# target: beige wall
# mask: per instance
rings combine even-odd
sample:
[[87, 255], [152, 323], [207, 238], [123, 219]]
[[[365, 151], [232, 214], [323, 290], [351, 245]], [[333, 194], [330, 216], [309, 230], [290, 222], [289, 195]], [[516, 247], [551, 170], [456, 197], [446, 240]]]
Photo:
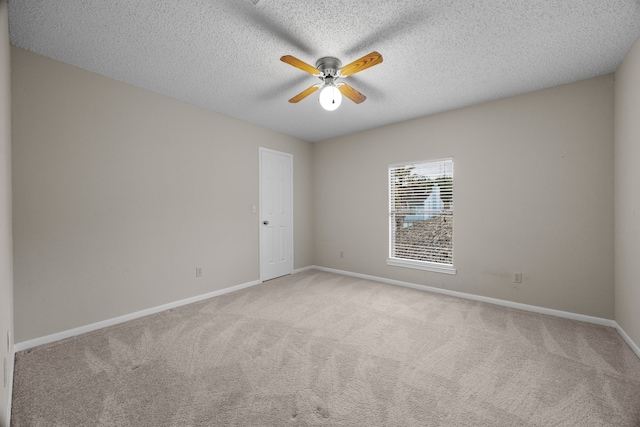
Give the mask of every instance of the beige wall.
[[[9, 397], [9, 378], [4, 378], [4, 363], [10, 368], [13, 352], [13, 290], [12, 267], [12, 203], [11, 180], [11, 126], [10, 64], [7, 1], [0, 0], [0, 353], [2, 360], [0, 375], [0, 426], [6, 426], [5, 421], [7, 417]], [[7, 349], [7, 334], [9, 334], [9, 341]]]
[[640, 41], [637, 41], [621, 65], [616, 74], [615, 93], [615, 210], [615, 249], [616, 253], [615, 272], [615, 304], [616, 320], [635, 343], [640, 346], [640, 189]]
[[[16, 333], [18, 342], [258, 279], [258, 222], [250, 207], [258, 204], [258, 146], [294, 153], [295, 163], [295, 268], [317, 265], [606, 318], [614, 318], [613, 259], [613, 76], [609, 75], [318, 143], [313, 145], [103, 77], [13, 47], [14, 230]], [[456, 203], [454, 247], [456, 276], [388, 266], [387, 166], [392, 163], [440, 158], [454, 156]], [[512, 284], [512, 272], [523, 272], [524, 284]], [[202, 267], [206, 276], [196, 280], [194, 267]]]
[[[259, 279], [258, 215], [251, 212], [252, 205], [258, 206], [258, 154], [260, 146], [294, 154], [294, 269], [313, 264], [312, 227], [311, 144], [76, 68], [17, 48], [12, 48], [15, 319], [16, 343]], [[195, 267], [202, 267], [204, 278], [195, 278]]]
[[[313, 150], [315, 197], [316, 265], [566, 311], [612, 319], [614, 315], [613, 282], [613, 75], [601, 77], [372, 130], [315, 144]], [[388, 266], [388, 196], [387, 169], [389, 164], [443, 158], [454, 157], [455, 218], [454, 237], [455, 276]], [[522, 272], [524, 284], [513, 284], [513, 272]]]

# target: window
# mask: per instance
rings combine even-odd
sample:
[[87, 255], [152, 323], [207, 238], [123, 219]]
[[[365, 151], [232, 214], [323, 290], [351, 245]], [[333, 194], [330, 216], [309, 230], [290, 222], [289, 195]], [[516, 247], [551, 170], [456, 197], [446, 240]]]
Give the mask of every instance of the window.
[[453, 158], [433, 161], [389, 166], [390, 245], [388, 265], [415, 268], [454, 274], [453, 260]]

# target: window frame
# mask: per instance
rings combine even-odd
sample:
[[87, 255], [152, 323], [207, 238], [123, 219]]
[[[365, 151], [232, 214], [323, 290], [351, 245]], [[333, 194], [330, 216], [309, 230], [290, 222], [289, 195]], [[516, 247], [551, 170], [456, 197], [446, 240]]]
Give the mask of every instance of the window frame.
[[[445, 157], [445, 158], [397, 163], [388, 165], [387, 181], [388, 183], [388, 245], [388, 254], [387, 265], [391, 266], [416, 269], [454, 275], [458, 272], [453, 265], [455, 260], [453, 247], [454, 231], [452, 229], [452, 263], [448, 264], [429, 261], [424, 261], [393, 257], [391, 255], [393, 251], [395, 228], [393, 218], [393, 195], [391, 179], [392, 170], [401, 167], [406, 167], [438, 162], [451, 161], [452, 188], [451, 189], [453, 195], [454, 179], [454, 161], [453, 157]], [[455, 214], [452, 206], [451, 211], [453, 217]]]

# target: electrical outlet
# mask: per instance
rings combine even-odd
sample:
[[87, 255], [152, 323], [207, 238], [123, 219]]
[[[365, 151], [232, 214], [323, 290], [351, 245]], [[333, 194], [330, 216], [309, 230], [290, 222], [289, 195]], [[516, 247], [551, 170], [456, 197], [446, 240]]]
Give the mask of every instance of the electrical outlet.
[[202, 277], [202, 268], [196, 268], [196, 277]]
[[514, 283], [522, 283], [522, 273], [514, 273]]
[[340, 251], [340, 258], [344, 258], [344, 252], [342, 251]]

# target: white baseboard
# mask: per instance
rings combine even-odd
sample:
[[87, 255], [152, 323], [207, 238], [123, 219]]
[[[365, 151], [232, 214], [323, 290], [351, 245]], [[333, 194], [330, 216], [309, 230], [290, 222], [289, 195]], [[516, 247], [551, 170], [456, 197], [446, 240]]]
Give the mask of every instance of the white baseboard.
[[[17, 343], [14, 346], [14, 353], [38, 346], [46, 344], [100, 329], [106, 327], [114, 325], [169, 309], [200, 301], [260, 284], [260, 280], [253, 281], [215, 291], [205, 294], [158, 306], [121, 316], [53, 334]], [[299, 269], [293, 270], [292, 274], [303, 272], [318, 267], [312, 266], [308, 266]]]
[[422, 285], [374, 276], [317, 266], [306, 268], [309, 269], [314, 268], [318, 270], [360, 278], [368, 280], [372, 280], [393, 285], [458, 297], [471, 300], [480, 301], [502, 306], [538, 313], [590, 323], [614, 328], [637, 356], [640, 358], [640, 348], [626, 333], [618, 323], [614, 320], [585, 315], [569, 312], [514, 302], [493, 298], [481, 296]]
[[640, 348], [627, 334], [617, 322], [615, 322], [615, 328], [620, 335], [630, 347], [639, 358], [640, 358]]
[[493, 298], [433, 287], [379, 277], [367, 275], [323, 267], [314, 267], [319, 270], [360, 278], [420, 290], [451, 296], [459, 297], [465, 299], [484, 302], [507, 307], [565, 318], [611, 327], [615, 327], [616, 323], [614, 320], [585, 315], [547, 308]]
[[33, 339], [14, 344], [14, 353], [38, 346], [50, 343], [96, 330], [160, 312], [162, 311], [211, 298], [257, 285], [262, 282], [257, 280], [204, 294], [154, 307], [125, 315], [72, 329]]
[[9, 353], [9, 360], [8, 373], [9, 377], [8, 382], [8, 400], [6, 408], [7, 408], [6, 418], [6, 422], [5, 426], [8, 427], [11, 425], [11, 418], [12, 396], [14, 372], [15, 350], [11, 349]]
[[[618, 324], [614, 320], [585, 315], [514, 302], [422, 285], [385, 278], [318, 266], [308, 266], [292, 271], [295, 274], [314, 269], [354, 277], [430, 292], [484, 302], [507, 307], [591, 323], [615, 328], [635, 353], [640, 357], [640, 349]], [[156, 313], [243, 289], [260, 284], [260, 280], [256, 280], [193, 297], [155, 307], [110, 319], [42, 337], [14, 344], [13, 353], [68, 338]], [[11, 358], [10, 368], [11, 372], [10, 388], [12, 387], [14, 358]]]
[[[640, 358], [640, 349], [616, 321], [602, 318], [535, 306], [438, 288], [374, 276], [317, 266], [309, 266], [292, 271], [295, 274], [314, 269], [354, 277], [430, 292], [490, 303], [497, 305], [581, 321], [589, 323], [612, 327], [616, 330], [636, 355]], [[163, 311], [236, 291], [257, 285], [262, 282], [256, 280], [205, 294], [162, 305], [115, 318], [91, 324], [54, 334], [14, 344], [9, 363], [9, 382], [6, 427], [10, 426], [13, 382], [14, 375], [15, 353], [34, 347], [85, 333]]]
[[564, 318], [571, 319], [614, 328], [637, 356], [640, 358], [640, 347], [632, 340], [615, 320], [607, 319], [541, 307], [481, 296], [422, 285], [405, 282], [374, 276], [317, 266], [313, 266], [306, 269], [315, 269], [364, 279], [377, 281], [393, 285], [458, 297], [471, 300], [480, 301], [502, 306]]
[[[430, 292], [463, 298], [513, 308], [591, 323], [615, 328], [620, 335], [636, 355], [640, 358], [640, 349], [616, 321], [602, 318], [584, 315], [503, 300], [443, 289], [385, 278], [318, 266], [309, 266], [292, 271], [295, 274], [314, 269], [354, 277]], [[125, 315], [46, 336], [14, 344], [9, 363], [9, 370], [8, 407], [6, 426], [10, 426], [13, 382], [14, 375], [15, 353], [41, 345], [50, 343], [128, 321], [173, 308], [215, 297], [257, 285], [262, 282], [257, 280], [204, 294]]]

